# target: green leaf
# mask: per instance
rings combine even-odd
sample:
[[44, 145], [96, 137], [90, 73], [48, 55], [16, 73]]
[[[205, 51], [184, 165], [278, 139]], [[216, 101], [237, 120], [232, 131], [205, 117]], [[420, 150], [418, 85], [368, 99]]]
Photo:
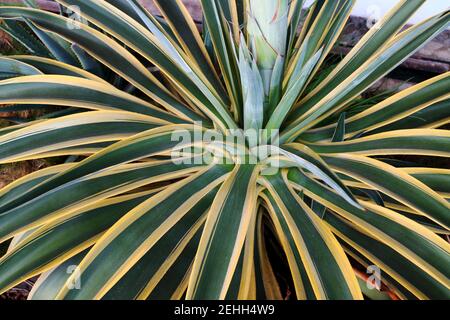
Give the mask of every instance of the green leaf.
[[450, 204], [438, 194], [421, 182], [400, 170], [376, 160], [360, 156], [341, 155], [337, 156], [325, 156], [324, 159], [330, 166], [370, 185], [375, 187], [382, 192], [410, 207], [417, 210], [437, 223], [447, 228], [450, 226]]
[[5, 32], [15, 40], [22, 45], [29, 51], [34, 54], [38, 56], [47, 57], [51, 57], [51, 54], [47, 48], [43, 45], [41, 41], [36, 38], [32, 31], [27, 28], [22, 24], [18, 21], [10, 20], [4, 20], [2, 24], [0, 24], [0, 30]]
[[286, 53], [286, 48], [288, 25], [288, 17], [289, 5], [288, 0], [267, 0], [262, 6], [258, 0], [249, 0], [247, 3], [247, 35], [251, 46], [251, 50], [257, 62], [260, 71], [264, 86], [266, 97], [269, 98], [270, 89], [273, 78], [274, 69], [276, 64], [284, 64]]
[[[196, 120], [204, 119], [198, 115], [172, 97], [159, 83], [153, 75], [146, 69], [142, 63], [128, 51], [109, 37], [98, 31], [84, 24], [79, 24], [78, 28], [67, 28], [73, 21], [58, 15], [39, 10], [33, 9], [14, 7], [10, 7], [1, 9], [0, 17], [5, 18], [14, 18], [18, 16], [26, 18], [33, 22], [36, 25], [42, 28], [56, 33], [70, 41], [77, 44], [101, 62], [129, 81], [138, 88], [156, 100], [160, 102], [167, 108], [176, 112], [180, 115], [191, 117]], [[83, 11], [87, 9], [80, 3], [77, 3]], [[86, 6], [88, 2], [83, 2]]]
[[156, 127], [163, 123], [152, 122], [152, 118], [148, 118], [132, 113], [112, 111], [94, 111], [62, 117], [52, 120], [43, 121], [5, 135], [0, 137], [0, 147], [2, 151], [0, 158], [0, 163], [11, 163], [25, 158], [30, 159], [42, 152], [51, 152], [62, 149], [87, 144], [119, 140]]
[[1, 80], [15, 77], [19, 76], [32, 75], [38, 75], [42, 74], [41, 71], [30, 65], [16, 60], [4, 57], [0, 57], [0, 78]]
[[256, 132], [263, 127], [264, 113], [264, 90], [262, 80], [258, 69], [254, 60], [250, 55], [243, 38], [242, 37], [239, 52], [239, 67], [241, 78], [242, 92], [243, 96], [244, 130], [254, 130]]
[[352, 247], [369, 259], [374, 264], [382, 269], [382, 277], [385, 272], [396, 279], [419, 298], [438, 299], [448, 299], [450, 295], [448, 288], [444, 285], [436, 280], [417, 266], [416, 264], [400, 255], [396, 250], [381, 242], [361, 232], [351, 224], [333, 214], [327, 214], [325, 220], [336, 230], [336, 234]]
[[420, 181], [428, 186], [435, 191], [447, 194], [450, 194], [450, 170], [446, 169], [432, 168], [403, 168], [404, 171]]
[[[0, 207], [1, 212], [14, 208], [21, 204], [36, 198], [43, 194], [80, 178], [87, 177], [92, 174], [115, 168], [122, 164], [171, 151], [176, 147], [182, 148], [191, 146], [196, 140], [193, 136], [192, 126], [182, 127], [175, 127], [170, 126], [150, 130], [123, 140], [80, 162], [71, 169], [64, 172], [30, 190], [20, 198], [4, 206]], [[190, 161], [190, 165], [203, 165], [203, 160], [201, 156]], [[181, 134], [182, 141], [176, 140], [177, 134]], [[174, 160], [170, 165], [176, 166], [180, 164]]]
[[100, 77], [104, 77], [104, 72], [102, 67], [100, 63], [99, 63], [91, 56], [84, 50], [79, 46], [76, 44], [72, 44], [71, 48], [74, 53], [79, 61], [83, 69], [95, 75]]
[[[100, 299], [150, 250], [170, 231], [174, 229], [178, 223], [183, 224], [185, 218], [189, 218], [192, 213], [198, 217], [205, 212], [197, 212], [194, 207], [201, 199], [221, 183], [229, 172], [229, 168], [224, 166], [212, 166], [190, 177], [172, 185], [132, 210], [102, 237], [83, 260], [80, 265], [80, 271], [84, 284], [80, 290], [68, 290], [64, 288], [58, 293], [58, 298], [71, 299]], [[189, 229], [193, 224], [184, 226]]]
[[69, 259], [52, 269], [41, 274], [30, 293], [28, 299], [31, 300], [53, 300], [56, 296], [60, 289], [65, 285], [67, 280], [71, 275], [72, 273], [77, 272], [76, 268], [88, 251], [86, 250], [82, 252]]
[[277, 236], [280, 240], [280, 242], [286, 256], [289, 268], [293, 281], [296, 296], [298, 300], [316, 300], [316, 296], [309, 279], [301, 256], [300, 251], [297, 247], [295, 240], [295, 233], [291, 231], [287, 222], [283, 217], [283, 214], [280, 208], [275, 201], [274, 197], [266, 190], [261, 194], [261, 198], [265, 200], [271, 219], [275, 226]]
[[299, 48], [291, 64], [295, 65], [298, 63], [303, 67], [306, 62], [312, 59], [319, 49], [323, 47], [325, 43], [323, 42], [326, 38], [325, 36], [329, 30], [334, 17], [337, 13], [338, 6], [342, 5], [343, 1], [320, 1], [312, 5], [316, 7], [311, 11], [309, 16], [311, 25], [308, 26], [307, 33], [303, 36], [309, 41], [304, 41]]
[[79, 68], [52, 59], [40, 57], [29, 55], [12, 55], [14, 56], [9, 56], [9, 58], [26, 63], [38, 69], [45, 74], [62, 75], [78, 77], [93, 80], [107, 84], [107, 82], [101, 78], [91, 73]]
[[344, 139], [346, 131], [346, 124], [345, 122], [346, 114], [345, 112], [340, 115], [340, 116], [334, 133], [332, 138], [332, 142], [340, 142], [344, 141]]
[[228, 90], [233, 98], [234, 96], [235, 104], [238, 99], [238, 95], [239, 91], [237, 87], [239, 83], [238, 78], [238, 71], [237, 62], [229, 51], [230, 44], [227, 41], [226, 32], [229, 31], [224, 28], [221, 12], [217, 0], [201, 0], [204, 17], [217, 59]]
[[372, 131], [367, 132], [366, 135], [369, 135], [389, 131], [399, 130], [413, 128], [437, 128], [450, 123], [450, 103], [450, 99], [448, 99], [443, 101], [435, 103], [430, 106], [425, 108], [399, 120], [381, 127]]
[[223, 101], [227, 101], [229, 100], [221, 82], [219, 81], [206, 48], [202, 41], [200, 33], [199, 33], [196, 25], [183, 3], [179, 0], [171, 1], [157, 0], [155, 2], [164, 15], [171, 28], [176, 35], [179, 42], [183, 44], [185, 51], [189, 53], [190, 57], [194, 59], [206, 77], [218, 92]]
[[[243, 248], [245, 239], [252, 217], [256, 212], [256, 202], [257, 198], [256, 181], [259, 171], [257, 166], [246, 164], [238, 165], [222, 185], [210, 209], [191, 274], [186, 299], [224, 299], [228, 291]], [[225, 237], [227, 241], [223, 241]]]
[[321, 154], [345, 153], [350, 154], [360, 154], [368, 156], [373, 155], [382, 155], [405, 154], [437, 156], [450, 157], [450, 135], [447, 130], [427, 129], [410, 129], [408, 130], [397, 130], [342, 142], [307, 144], [312, 150]]
[[57, 36], [48, 33], [35, 26], [33, 23], [26, 19], [25, 21], [29, 27], [37, 36], [44, 44], [49, 50], [55, 58], [62, 62], [75, 66], [80, 66], [79, 61], [75, 58], [74, 53], [70, 50], [70, 46], [66, 42], [66, 47], [63, 47], [60, 42], [65, 41], [61, 39], [56, 39]]
[[42, 169], [29, 174], [21, 178], [16, 180], [4, 188], [0, 189], [0, 206], [18, 197], [42, 182], [59, 173], [70, 168], [74, 164], [61, 164]]
[[75, 214], [55, 221], [38, 229], [19, 243], [15, 248], [0, 259], [0, 291], [2, 292], [29, 278], [63, 262], [67, 259], [90, 246], [97, 237], [110, 227], [127, 212], [151, 196], [150, 192], [144, 194], [118, 197], [111, 200], [105, 200], [79, 211]]
[[282, 95], [282, 80], [284, 72], [285, 60], [283, 56], [279, 55], [275, 63], [271, 78], [269, 93], [268, 107], [266, 111], [266, 118], [269, 118], [277, 106], [281, 99]]
[[270, 118], [266, 126], [266, 129], [271, 130], [276, 129], [280, 129], [282, 124], [292, 107], [297, 98], [300, 94], [305, 85], [307, 80], [322, 54], [322, 49], [320, 49], [305, 65], [301, 70], [298, 75], [294, 74], [287, 88], [287, 90], [284, 94], [280, 102], [272, 113]]
[[[5, 240], [20, 232], [43, 224], [81, 209], [100, 200], [123, 193], [148, 184], [179, 178], [196, 171], [195, 165], [185, 165], [175, 164], [171, 161], [164, 161], [147, 164], [131, 164], [115, 170], [111, 170], [104, 174], [100, 173], [87, 178], [78, 179], [42, 194], [41, 196], [29, 199], [30, 192], [21, 195], [2, 205], [2, 209], [12, 207], [11, 209], [3, 209], [0, 218], [0, 239]], [[52, 182], [51, 178], [32, 189], [33, 191]], [[18, 206], [14, 206], [18, 202], [22, 204]]]
[[344, 59], [328, 77], [321, 83], [319, 87], [310, 94], [304, 99], [299, 107], [292, 116], [292, 120], [306, 112], [315, 105], [323, 98], [346, 79], [368, 60], [380, 51], [384, 50], [385, 46], [391, 39], [395, 37], [397, 33], [416, 11], [426, 0], [401, 0], [375, 25], [369, 31], [352, 50], [348, 53]]
[[286, 128], [285, 132], [281, 136], [281, 141], [291, 141], [297, 137], [301, 132], [305, 131], [319, 122], [324, 117], [342, 108], [346, 102], [353, 98], [367, 88], [377, 80], [381, 78], [415, 52], [425, 45], [430, 40], [446, 28], [450, 18], [450, 12], [444, 12], [410, 28], [397, 36], [383, 48], [383, 51], [378, 53], [364, 64], [356, 71], [316, 105], [308, 110]]
[[[371, 132], [380, 132], [398, 129], [403, 129], [416, 128], [427, 124], [426, 120], [421, 122], [423, 118], [419, 112], [427, 110], [432, 104], [447, 103], [449, 98], [448, 89], [450, 85], [450, 71], [404, 90], [361, 112], [354, 116], [349, 117], [345, 122], [346, 128], [346, 137], [354, 136], [360, 133]], [[315, 141], [327, 139], [331, 136], [336, 127], [336, 123], [325, 127], [310, 130], [300, 137], [309, 141]], [[435, 121], [446, 119], [445, 110], [439, 109], [443, 111], [438, 114], [434, 111], [433, 113]], [[398, 126], [403, 123], [403, 127]]]
[[183, 284], [187, 285], [186, 280], [195, 256], [204, 224], [205, 215], [211, 204], [217, 192], [218, 188], [216, 188], [200, 200], [197, 205], [193, 208], [146, 253], [106, 294], [103, 299], [107, 300], [126, 299], [171, 299], [175, 293], [179, 291], [183, 294], [186, 288], [179, 289]]
[[294, 161], [297, 166], [307, 170], [314, 174], [315, 176], [323, 181], [340, 195], [344, 199], [351, 204], [357, 207], [360, 207], [356, 199], [350, 191], [342, 182], [338, 177], [319, 156], [306, 146], [296, 143], [284, 145], [280, 153], [285, 156]]
[[362, 295], [348, 260], [339, 244], [330, 231], [316, 215], [297, 195], [288, 184], [287, 178], [280, 175], [276, 175], [266, 178], [265, 184], [280, 209], [281, 213], [277, 218], [285, 223], [293, 235], [296, 247], [300, 255], [313, 290], [317, 299], [362, 299]]
[[[395, 212], [368, 202], [364, 203], [366, 210], [359, 209], [348, 204], [333, 192], [297, 170], [291, 170], [289, 173], [289, 180], [293, 182], [295, 189], [304, 191], [306, 195], [323, 204], [335, 212], [341, 217], [354, 224], [360, 231], [373, 238], [390, 247], [397, 253], [421, 269], [423, 273], [428, 273], [435, 281], [440, 282], [440, 285], [448, 286], [448, 278], [449, 274], [448, 265], [450, 257], [449, 252], [449, 244], [441, 238], [430, 231], [411, 220], [404, 217]], [[403, 269], [395, 270], [396, 274], [402, 274]], [[325, 220], [329, 218], [327, 213]], [[347, 234], [337, 234], [340, 236]]]
[[289, 22], [289, 28], [288, 35], [289, 37], [287, 53], [290, 55], [293, 49], [293, 46], [296, 39], [297, 33], [299, 29], [302, 16], [302, 12], [304, 4], [304, 0], [295, 0], [295, 2], [293, 1], [290, 6], [291, 14], [291, 18]]
[[104, 110], [121, 110], [139, 113], [175, 123], [185, 123], [187, 122], [156, 107], [149, 103], [115, 88], [113, 86], [95, 81], [76, 77], [53, 75], [44, 75], [40, 76], [31, 76], [19, 77], [12, 79], [0, 81], [0, 102], [11, 104], [33, 104], [62, 105], [76, 107], [85, 109]]

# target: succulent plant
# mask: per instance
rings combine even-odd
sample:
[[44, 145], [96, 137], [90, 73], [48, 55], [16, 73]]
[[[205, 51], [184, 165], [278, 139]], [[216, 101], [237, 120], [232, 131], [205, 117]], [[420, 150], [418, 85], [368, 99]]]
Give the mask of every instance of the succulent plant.
[[[302, 0], [202, 0], [203, 27], [197, 26], [181, 0], [155, 0], [162, 16], [153, 15], [136, 0], [57, 0], [63, 10], [57, 14], [38, 9], [31, 0], [24, 6], [0, 6], [1, 28], [28, 49], [29, 55], [0, 56], [0, 102], [9, 110], [55, 107], [55, 113], [0, 130], [0, 164], [52, 157], [65, 157], [66, 162], [33, 173], [0, 190], [0, 242], [11, 241], [8, 252], [0, 260], [0, 293], [38, 274], [30, 299], [284, 299], [288, 288], [295, 299], [357, 299], [384, 296], [406, 299], [449, 298], [450, 247], [445, 238], [450, 226], [450, 170], [425, 166], [420, 158], [412, 162], [396, 156], [413, 155], [449, 158], [450, 154], [450, 133], [441, 126], [449, 123], [449, 71], [349, 113], [363, 93], [449, 25], [450, 12], [443, 12], [409, 28], [401, 29], [425, 0], [400, 0], [327, 75], [322, 72], [356, 1], [315, 1], [306, 11]], [[381, 283], [388, 293], [373, 294], [362, 281], [361, 269], [379, 267]]]

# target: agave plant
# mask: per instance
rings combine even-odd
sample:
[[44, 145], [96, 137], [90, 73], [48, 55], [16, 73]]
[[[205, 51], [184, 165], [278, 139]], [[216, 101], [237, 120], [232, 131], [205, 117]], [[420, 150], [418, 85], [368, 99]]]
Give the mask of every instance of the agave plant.
[[[402, 28], [425, 0], [402, 0], [382, 18], [328, 74], [324, 74], [330, 52], [337, 43], [355, 0], [315, 1], [306, 11], [302, 0], [201, 0], [204, 21], [199, 27], [180, 0], [155, 0], [162, 16], [153, 15], [136, 0], [57, 0], [62, 12], [52, 13], [38, 9], [30, 0], [23, 6], [0, 6], [1, 27], [30, 51], [28, 55], [1, 57], [0, 101], [6, 110], [53, 108], [57, 112], [0, 130], [0, 164], [52, 157], [67, 160], [20, 179], [0, 191], [0, 242], [10, 241], [8, 253], [0, 259], [0, 293], [27, 279], [39, 275], [30, 297], [38, 299], [284, 299], [288, 289], [295, 299], [359, 299], [374, 295], [360, 279], [366, 268], [379, 270], [378, 278], [392, 297], [403, 299], [450, 298], [450, 244], [445, 240], [450, 227], [450, 170], [424, 166], [424, 157], [450, 157], [450, 133], [442, 127], [450, 121], [450, 72], [422, 82], [369, 106], [353, 108], [364, 92], [448, 26], [450, 14], [447, 10], [407, 29]], [[397, 155], [420, 155], [409, 162]], [[226, 138], [206, 141], [205, 134]], [[244, 139], [234, 139], [237, 132]]]

